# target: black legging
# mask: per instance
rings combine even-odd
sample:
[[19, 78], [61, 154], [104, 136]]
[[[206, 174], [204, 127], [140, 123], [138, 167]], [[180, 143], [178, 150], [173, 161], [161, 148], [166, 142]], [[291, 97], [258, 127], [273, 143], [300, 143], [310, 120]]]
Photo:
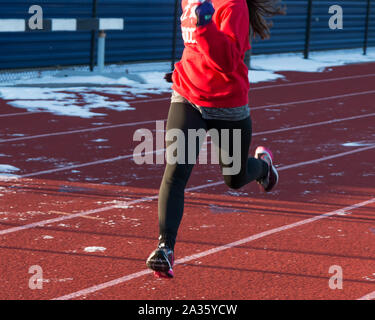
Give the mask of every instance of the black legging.
[[[180, 129], [188, 138], [188, 129], [193, 129], [197, 130], [202, 129], [206, 131], [212, 129], [229, 129], [231, 133], [233, 129], [241, 129], [241, 171], [236, 175], [224, 175], [224, 180], [227, 186], [233, 189], [237, 189], [242, 187], [252, 181], [257, 180], [265, 176], [268, 171], [268, 165], [264, 161], [248, 157], [252, 133], [252, 123], [250, 117], [240, 121], [208, 120], [203, 119], [200, 112], [192, 106], [187, 103], [172, 103], [169, 112], [167, 124], [167, 131], [171, 129]], [[167, 164], [165, 170], [159, 193], [159, 204], [158, 202], [160, 242], [166, 242], [173, 250], [179, 226], [182, 219], [184, 207], [184, 195], [185, 187], [192, 171], [194, 164], [189, 164], [186, 159], [185, 164]], [[231, 136], [229, 147], [230, 156], [232, 156], [233, 148]], [[219, 155], [219, 160], [221, 167], [229, 167], [223, 163], [221, 157]], [[185, 156], [187, 160], [188, 152], [187, 147], [188, 143], [185, 143]], [[197, 142], [197, 149], [196, 153], [198, 156], [200, 146]], [[166, 141], [167, 147], [173, 142]]]

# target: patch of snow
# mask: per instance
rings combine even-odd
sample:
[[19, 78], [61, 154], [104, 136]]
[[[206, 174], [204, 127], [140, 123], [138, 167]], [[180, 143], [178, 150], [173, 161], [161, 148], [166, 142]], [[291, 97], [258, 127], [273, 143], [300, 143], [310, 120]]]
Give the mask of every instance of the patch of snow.
[[70, 225], [61, 223], [62, 224], [58, 224], [59, 227], [70, 227]]
[[[0, 97], [8, 102], [8, 104], [14, 107], [25, 109], [31, 112], [36, 111], [49, 112], [56, 115], [67, 116], [74, 116], [84, 118], [90, 118], [96, 116], [105, 116], [105, 113], [93, 112], [92, 109], [109, 109], [118, 111], [135, 110], [132, 106], [131, 108], [128, 103], [124, 101], [112, 101], [110, 98], [100, 95], [100, 88], [96, 89], [82, 88], [37, 88], [19, 87], [15, 88], [11, 87], [0, 87]], [[73, 92], [70, 94], [61, 93], [61, 91]]]
[[10, 136], [15, 137], [22, 137], [26, 135], [22, 134], [10, 134]]
[[252, 83], [257, 83], [275, 80], [284, 78], [284, 76], [279, 74], [277, 74], [272, 71], [253, 70], [249, 70], [249, 81]]
[[107, 139], [102, 139], [98, 138], [100, 139], [90, 140], [93, 142], [99, 142], [97, 143], [102, 142], [106, 142], [109, 140]]
[[325, 236], [317, 235], [318, 238], [323, 239], [329, 239], [332, 237], [328, 236]]
[[[159, 94], [171, 92], [171, 84], [166, 82], [163, 78], [165, 73], [170, 71], [170, 63], [139, 63], [141, 64], [118, 65], [105, 66], [105, 75], [56, 77], [56, 71], [42, 71], [35, 80], [36, 72], [32, 78], [29, 73], [21, 73], [8, 82], [3, 82], [0, 88], [0, 98], [7, 100], [8, 105], [32, 111], [50, 112], [57, 115], [87, 118], [105, 115], [102, 110], [107, 109], [119, 111], [135, 110], [127, 104], [134, 98], [146, 98], [151, 94]], [[249, 73], [250, 83], [257, 83], [285, 78], [276, 72], [286, 71], [313, 72], [323, 72], [329, 67], [362, 62], [375, 62], [375, 48], [369, 48], [368, 53], [365, 57], [361, 49], [339, 50], [331, 51], [311, 52], [310, 59], [304, 59], [301, 53], [274, 54], [268, 55], [257, 55], [252, 57], [251, 62], [252, 67]], [[112, 78], [109, 73], [134, 73], [146, 82], [142, 84], [124, 77], [118, 79]], [[67, 88], [48, 88], [21, 86], [34, 83], [47, 84], [68, 84]], [[116, 99], [110, 98], [102, 94], [118, 95]], [[94, 87], [85, 87], [84, 84], [99, 85]], [[20, 85], [20, 87], [4, 87], [4, 86]], [[100, 114], [94, 110], [101, 108]], [[83, 86], [77, 87], [80, 83]], [[110, 87], [100, 87], [106, 85]]]
[[92, 247], [88, 247], [84, 248], [84, 251], [90, 253], [99, 252], [103, 252], [107, 249], [105, 247], [101, 247], [93, 246]]
[[8, 181], [18, 179], [19, 177], [18, 175], [10, 174], [8, 174], [0, 173], [0, 181]]
[[303, 54], [299, 53], [274, 54], [268, 55], [257, 55], [252, 57], [251, 62], [252, 68], [260, 70], [277, 71], [288, 71], [311, 72], [322, 72], [327, 68], [333, 66], [341, 66], [346, 64], [364, 62], [375, 62], [375, 51], [372, 47], [366, 56], [362, 54], [362, 49], [338, 50], [327, 51], [311, 52], [309, 59], [304, 59]]
[[[101, 113], [97, 113], [91, 112], [87, 106], [83, 106], [73, 105], [79, 101], [70, 102], [66, 101], [52, 100], [54, 101], [46, 100], [30, 100], [28, 101], [16, 100], [7, 103], [14, 107], [26, 109], [31, 112], [34, 111], [39, 111], [50, 112], [56, 115], [67, 116], [74, 116], [84, 118], [90, 118], [96, 116], [104, 116], [105, 114]], [[0, 89], [1, 92], [5, 89]]]
[[9, 173], [13, 172], [21, 170], [20, 169], [13, 166], [4, 164], [0, 164], [0, 171], [1, 175], [3, 173]]
[[329, 175], [334, 176], [343, 176], [344, 174], [344, 172], [334, 172], [336, 173], [332, 173]]
[[[75, 98], [75, 95], [60, 92], [66, 90], [62, 89], [58, 89], [42, 88], [35, 87], [31, 88], [27, 87], [19, 87], [15, 88], [9, 87], [11, 88], [0, 88], [0, 97], [5, 100], [65, 100]], [[23, 83], [28, 83], [28, 81], [23, 81]]]
[[358, 141], [360, 142], [351, 142], [342, 144], [342, 146], [349, 147], [354, 147], [371, 146], [375, 144], [373, 143], [369, 143]]

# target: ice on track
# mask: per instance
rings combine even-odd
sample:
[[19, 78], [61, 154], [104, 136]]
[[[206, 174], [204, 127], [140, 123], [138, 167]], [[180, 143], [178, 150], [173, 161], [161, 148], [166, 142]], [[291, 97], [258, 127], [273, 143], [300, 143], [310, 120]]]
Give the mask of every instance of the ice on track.
[[325, 236], [317, 235], [318, 238], [323, 239], [329, 239], [332, 237], [330, 236]]
[[88, 247], [84, 248], [84, 251], [89, 253], [102, 252], [106, 251], [106, 248], [105, 247], [91, 246], [92, 247]]
[[36, 88], [20, 87], [15, 88], [6, 88], [9, 90], [2, 90], [5, 88], [1, 88], [1, 97], [6, 100], [62, 100], [66, 100], [75, 98], [75, 95], [61, 92], [64, 89], [58, 89], [57, 91], [46, 88], [42, 88], [34, 87]]
[[21, 170], [20, 169], [11, 165], [5, 164], [0, 164], [0, 181], [7, 181], [13, 179], [20, 177], [17, 175], [13, 173]]
[[250, 70], [249, 73], [249, 81], [252, 83], [258, 83], [270, 81], [274, 81], [275, 80], [284, 78], [284, 76], [280, 74], [277, 74], [272, 71], [260, 70]]
[[12, 106], [19, 108], [24, 108], [31, 112], [36, 111], [47, 111], [52, 113], [56, 115], [67, 116], [74, 116], [84, 118], [89, 118], [95, 116], [103, 116], [106, 114], [100, 113], [95, 113], [86, 109], [87, 105], [84, 107], [78, 106], [64, 101], [36, 100], [32, 100], [26, 101], [17, 100], [8, 103]]
[[61, 279], [55, 278], [51, 279], [44, 279], [42, 280], [44, 283], [59, 282], [63, 282], [72, 281], [75, 279], [71, 278], [63, 278]]
[[361, 142], [351, 142], [342, 144], [342, 146], [349, 147], [362, 147], [375, 145], [375, 141], [373, 142], [365, 142], [359, 141]]
[[108, 139], [104, 139], [98, 138], [99, 139], [92, 140], [90, 141], [99, 143], [102, 142], [108, 142]]
[[367, 281], [375, 282], [375, 273], [371, 273], [373, 274], [369, 276], [364, 276], [363, 279]]
[[0, 173], [0, 181], [5, 181], [3, 182], [10, 181], [20, 178], [19, 177], [18, 175], [10, 174], [4, 174]]
[[344, 176], [344, 172], [334, 172], [329, 175], [333, 176]]
[[297, 53], [262, 55], [253, 56], [251, 60], [252, 68], [256, 69], [272, 71], [276, 72], [285, 71], [312, 72], [321, 72], [330, 67], [335, 66], [340, 66], [352, 63], [371, 62], [375, 62], [375, 48], [370, 48], [367, 55], [363, 55], [362, 49], [336, 50], [328, 51], [310, 52], [310, 59], [304, 59], [303, 54]]
[[0, 174], [5, 173], [9, 173], [17, 171], [21, 170], [20, 169], [15, 167], [11, 165], [4, 164], [0, 164]]
[[26, 135], [24, 134], [17, 133], [19, 134], [15, 133], [17, 134], [11, 134], [8, 136], [15, 137], [22, 137]]
[[[8, 104], [14, 107], [25, 109], [31, 112], [38, 111], [50, 112], [56, 115], [67, 116], [71, 116], [85, 118], [91, 118], [95, 116], [105, 116], [105, 113], [94, 112], [95, 109], [107, 109], [119, 111], [136, 110], [120, 97], [117, 101], [101, 95], [101, 89], [81, 88], [52, 88], [0, 87], [0, 97], [8, 102]], [[72, 93], [66, 94], [61, 91], [67, 91]]]

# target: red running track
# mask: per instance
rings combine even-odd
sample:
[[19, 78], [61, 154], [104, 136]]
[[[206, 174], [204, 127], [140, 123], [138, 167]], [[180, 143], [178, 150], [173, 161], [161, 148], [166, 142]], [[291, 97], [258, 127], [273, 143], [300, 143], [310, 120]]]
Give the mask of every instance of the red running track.
[[[176, 278], [171, 281], [154, 279], [145, 268], [144, 260], [154, 247], [157, 234], [157, 192], [164, 166], [136, 166], [131, 157], [133, 148], [132, 135], [137, 128], [154, 128], [153, 122], [91, 131], [99, 121], [106, 126], [165, 119], [169, 103], [156, 96], [134, 105], [137, 110], [124, 112], [106, 111], [106, 117], [83, 119], [56, 116], [46, 113], [30, 114], [1, 117], [0, 154], [4, 154], [0, 161], [20, 168], [21, 180], [0, 180], [0, 244], [1, 258], [0, 275], [1, 299], [323, 299], [357, 299], [375, 291], [375, 253], [373, 247], [375, 239], [375, 186], [374, 182], [375, 136], [374, 112], [375, 64], [360, 64], [335, 68], [323, 73], [284, 73], [286, 80], [254, 85], [251, 95], [254, 130], [253, 148], [259, 144], [266, 144], [274, 151], [280, 170], [281, 181], [278, 189], [268, 195], [259, 192], [255, 183], [233, 192], [222, 184], [218, 166], [197, 165], [189, 182], [184, 219], [180, 231], [176, 253], [179, 264], [175, 267]], [[30, 290], [28, 269], [34, 265], [43, 267], [43, 290]], [[329, 268], [335, 265], [341, 266], [343, 271], [343, 290], [331, 290]], [[0, 101], [3, 115], [23, 112]], [[85, 252], [86, 247], [104, 247], [104, 252]], [[99, 149], [95, 139], [106, 139]], [[17, 138], [17, 132], [25, 135]]]

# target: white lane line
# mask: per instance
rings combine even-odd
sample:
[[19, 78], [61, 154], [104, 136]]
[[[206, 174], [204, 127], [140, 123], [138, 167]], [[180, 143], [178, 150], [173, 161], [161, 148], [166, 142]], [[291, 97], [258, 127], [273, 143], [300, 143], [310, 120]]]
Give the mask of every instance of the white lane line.
[[[300, 104], [331, 100], [341, 98], [350, 97], [375, 93], [375, 90], [370, 90], [372, 91], [359, 92], [348, 94], [338, 95], [320, 98], [290, 102], [278, 104], [261, 106], [257, 107], [250, 107], [251, 110], [258, 110], [283, 106]], [[169, 96], [164, 98], [160, 98], [152, 100], [142, 100], [134, 101], [131, 103], [142, 103], [171, 100]], [[263, 87], [258, 87], [260, 88], [254, 88], [251, 90], [262, 89], [263, 89]], [[287, 84], [285, 85], [278, 85], [275, 87], [282, 86], [287, 86]], [[266, 88], [272, 88], [275, 86], [270, 86]], [[127, 102], [130, 103], [132, 102]]]
[[66, 216], [62, 216], [58, 218], [50, 219], [28, 224], [27, 225], [10, 228], [4, 230], [0, 230], [0, 235], [4, 235], [21, 231], [38, 227], [41, 227], [46, 225], [63, 221], [71, 219], [78, 217], [83, 217], [92, 214], [94, 214], [110, 210], [114, 208], [116, 206], [110, 206], [106, 207], [90, 210], [83, 212]]
[[[96, 165], [132, 158], [134, 156], [141, 156], [141, 154], [131, 154], [127, 155], [119, 156], [112, 158], [94, 161], [81, 164], [74, 165], [63, 167], [46, 170], [41, 171], [22, 175], [18, 176], [21, 178], [27, 178], [37, 176], [64, 171]], [[353, 120], [375, 116], [375, 113], [361, 115], [344, 118], [326, 121], [308, 124], [293, 127], [285, 128], [278, 129], [255, 133], [253, 133], [253, 136], [257, 136], [261, 135], [277, 133], [306, 128], [335, 123], [345, 121]], [[166, 148], [148, 152], [144, 154], [159, 154], [166, 151]]]
[[[370, 77], [374, 77], [375, 75], [375, 74], [364, 74], [366, 75], [362, 75], [350, 76], [333, 78], [316, 80], [304, 81], [288, 83], [279, 84], [263, 86], [255, 87], [251, 87], [250, 92], [255, 91], [273, 88], [289, 87], [302, 85], [331, 82], [345, 80], [357, 79]], [[130, 103], [149, 103], [161, 101], [165, 101], [170, 99], [170, 97], [166, 97], [164, 98], [148, 99], [133, 101], [134, 102], [128, 101], [126, 102]]]
[[272, 88], [282, 87], [286, 87], [302, 85], [319, 83], [332, 82], [344, 80], [359, 79], [361, 78], [374, 77], [375, 75], [373, 72], [372, 74], [368, 74], [351, 76], [340, 77], [324, 79], [314, 80], [305, 81], [288, 83], [271, 85], [258, 87], [253, 87], [249, 90], [260, 90]]
[[269, 134], [278, 133], [286, 131], [301, 129], [318, 126], [323, 125], [336, 123], [346, 121], [360, 119], [370, 117], [374, 117], [375, 113], [369, 113], [371, 114], [366, 114], [355, 116], [344, 118], [325, 121], [308, 124], [296, 126], [288, 128], [283, 128], [255, 133], [254, 132], [253, 136]]
[[299, 167], [311, 164], [319, 163], [320, 162], [337, 158], [345, 156], [370, 150], [375, 149], [375, 145], [371, 145], [369, 146], [368, 146], [357, 149], [332, 155], [319, 158], [318, 159], [310, 160], [294, 164], [288, 165], [278, 168], [278, 171], [281, 171]]
[[[348, 214], [352, 210], [360, 208], [370, 204], [375, 203], [375, 198], [355, 204], [311, 218], [303, 220], [265, 231], [234, 242], [233, 242], [207, 250], [202, 252], [179, 259], [174, 263], [177, 265], [185, 263], [227, 250], [236, 247], [243, 245], [256, 240], [288, 230], [308, 224], [336, 215]], [[54, 300], [68, 300], [91, 294], [104, 289], [118, 285], [123, 283], [143, 276], [152, 272], [152, 271], [145, 269], [144, 270], [97, 285], [92, 286], [88, 288], [53, 299]]]
[[41, 113], [36, 111], [34, 112], [28, 112], [16, 113], [4, 114], [0, 114], [0, 118], [5, 117], [19, 116], [24, 115], [39, 113]]
[[160, 98], [151, 99], [135, 100], [136, 101], [128, 100], [130, 101], [124, 100], [131, 105], [141, 103], [149, 103], [163, 101], [169, 100], [171, 99], [170, 94], [168, 97]]
[[[20, 231], [42, 226], [48, 224], [72, 219], [74, 218], [86, 216], [95, 213], [103, 212], [114, 209], [119, 208], [126, 208], [132, 205], [136, 204], [150, 201], [158, 199], [158, 195], [146, 197], [128, 202], [120, 202], [114, 205], [78, 213], [67, 216], [60, 217], [55, 219], [50, 219], [21, 226], [0, 230], [0, 235], [3, 235]], [[373, 149], [375, 149], [375, 145], [372, 145], [345, 152], [323, 157], [316, 159], [279, 167], [278, 171], [282, 171], [311, 164], [319, 163], [324, 161], [341, 157]], [[186, 189], [186, 192], [190, 192], [199, 190], [220, 185], [224, 184], [224, 181], [220, 181], [189, 188]]]
[[356, 300], [375, 300], [375, 291], [373, 292], [372, 292]]
[[358, 96], [360, 95], [375, 94], [375, 90], [371, 90], [371, 91], [358, 92], [347, 94], [332, 96], [327, 97], [310, 99], [284, 103], [255, 107], [249, 108], [252, 110], [258, 110], [272, 108], [284, 106], [288, 106], [301, 104], [317, 102], [330, 100], [342, 98]]
[[[145, 124], [149, 124], [158, 121], [166, 121], [166, 119], [162, 119], [160, 120], [155, 120], [135, 122], [113, 125], [84, 129], [73, 130], [60, 132], [51, 133], [20, 137], [16, 138], [4, 139], [0, 139], [0, 143], [4, 143], [21, 141], [37, 139], [62, 135], [66, 135], [79, 133], [92, 132], [106, 129], [110, 129], [123, 127], [134, 126]], [[375, 94], [375, 90], [371, 91], [359, 92], [334, 96], [312, 99], [296, 101], [278, 104], [260, 106], [256, 107], [250, 107], [251, 111], [257, 110], [268, 109], [284, 106], [291, 106], [300, 104], [331, 100], [341, 98], [351, 97], [356, 96], [370, 94]]]
[[[95, 161], [79, 164], [58, 168], [47, 170], [31, 173], [18, 176], [20, 178], [27, 178], [31, 177], [44, 175], [47, 174], [60, 172], [69, 170], [74, 169], [82, 168], [84, 167], [102, 164], [127, 159], [133, 157], [133, 154], [129, 155], [119, 156], [115, 157], [101, 160]], [[150, 152], [145, 153], [148, 154], [152, 152]], [[138, 154], [139, 157], [142, 154]]]
[[74, 130], [59, 132], [44, 134], [15, 138], [7, 139], [0, 139], [0, 143], [11, 142], [21, 141], [25, 140], [29, 140], [48, 137], [63, 135], [66, 135], [78, 133], [93, 132], [102, 130], [107, 129], [119, 128], [123, 127], [136, 126], [146, 124], [151, 124], [156, 122], [157, 121], [165, 121], [163, 120], [151, 120], [147, 121], [143, 121], [126, 123], [113, 125], [94, 127], [96, 128], [91, 128]]
[[[105, 207], [95, 209], [81, 212], [74, 214], [67, 215], [57, 218], [50, 219], [28, 224], [21, 226], [9, 228], [4, 230], [0, 230], [0, 236], [21, 231], [44, 226], [50, 224], [90, 215], [112, 210], [113, 209], [121, 209], [128, 208], [133, 205], [140, 203], [152, 201], [158, 199], [158, 195], [153, 195], [155, 196], [150, 196], [131, 201], [123, 202], [119, 202], [113, 205]], [[186, 191], [189, 192], [211, 187], [211, 186], [215, 186], [223, 183], [221, 180], [220, 183], [212, 183], [201, 185], [195, 187], [187, 188]]]

